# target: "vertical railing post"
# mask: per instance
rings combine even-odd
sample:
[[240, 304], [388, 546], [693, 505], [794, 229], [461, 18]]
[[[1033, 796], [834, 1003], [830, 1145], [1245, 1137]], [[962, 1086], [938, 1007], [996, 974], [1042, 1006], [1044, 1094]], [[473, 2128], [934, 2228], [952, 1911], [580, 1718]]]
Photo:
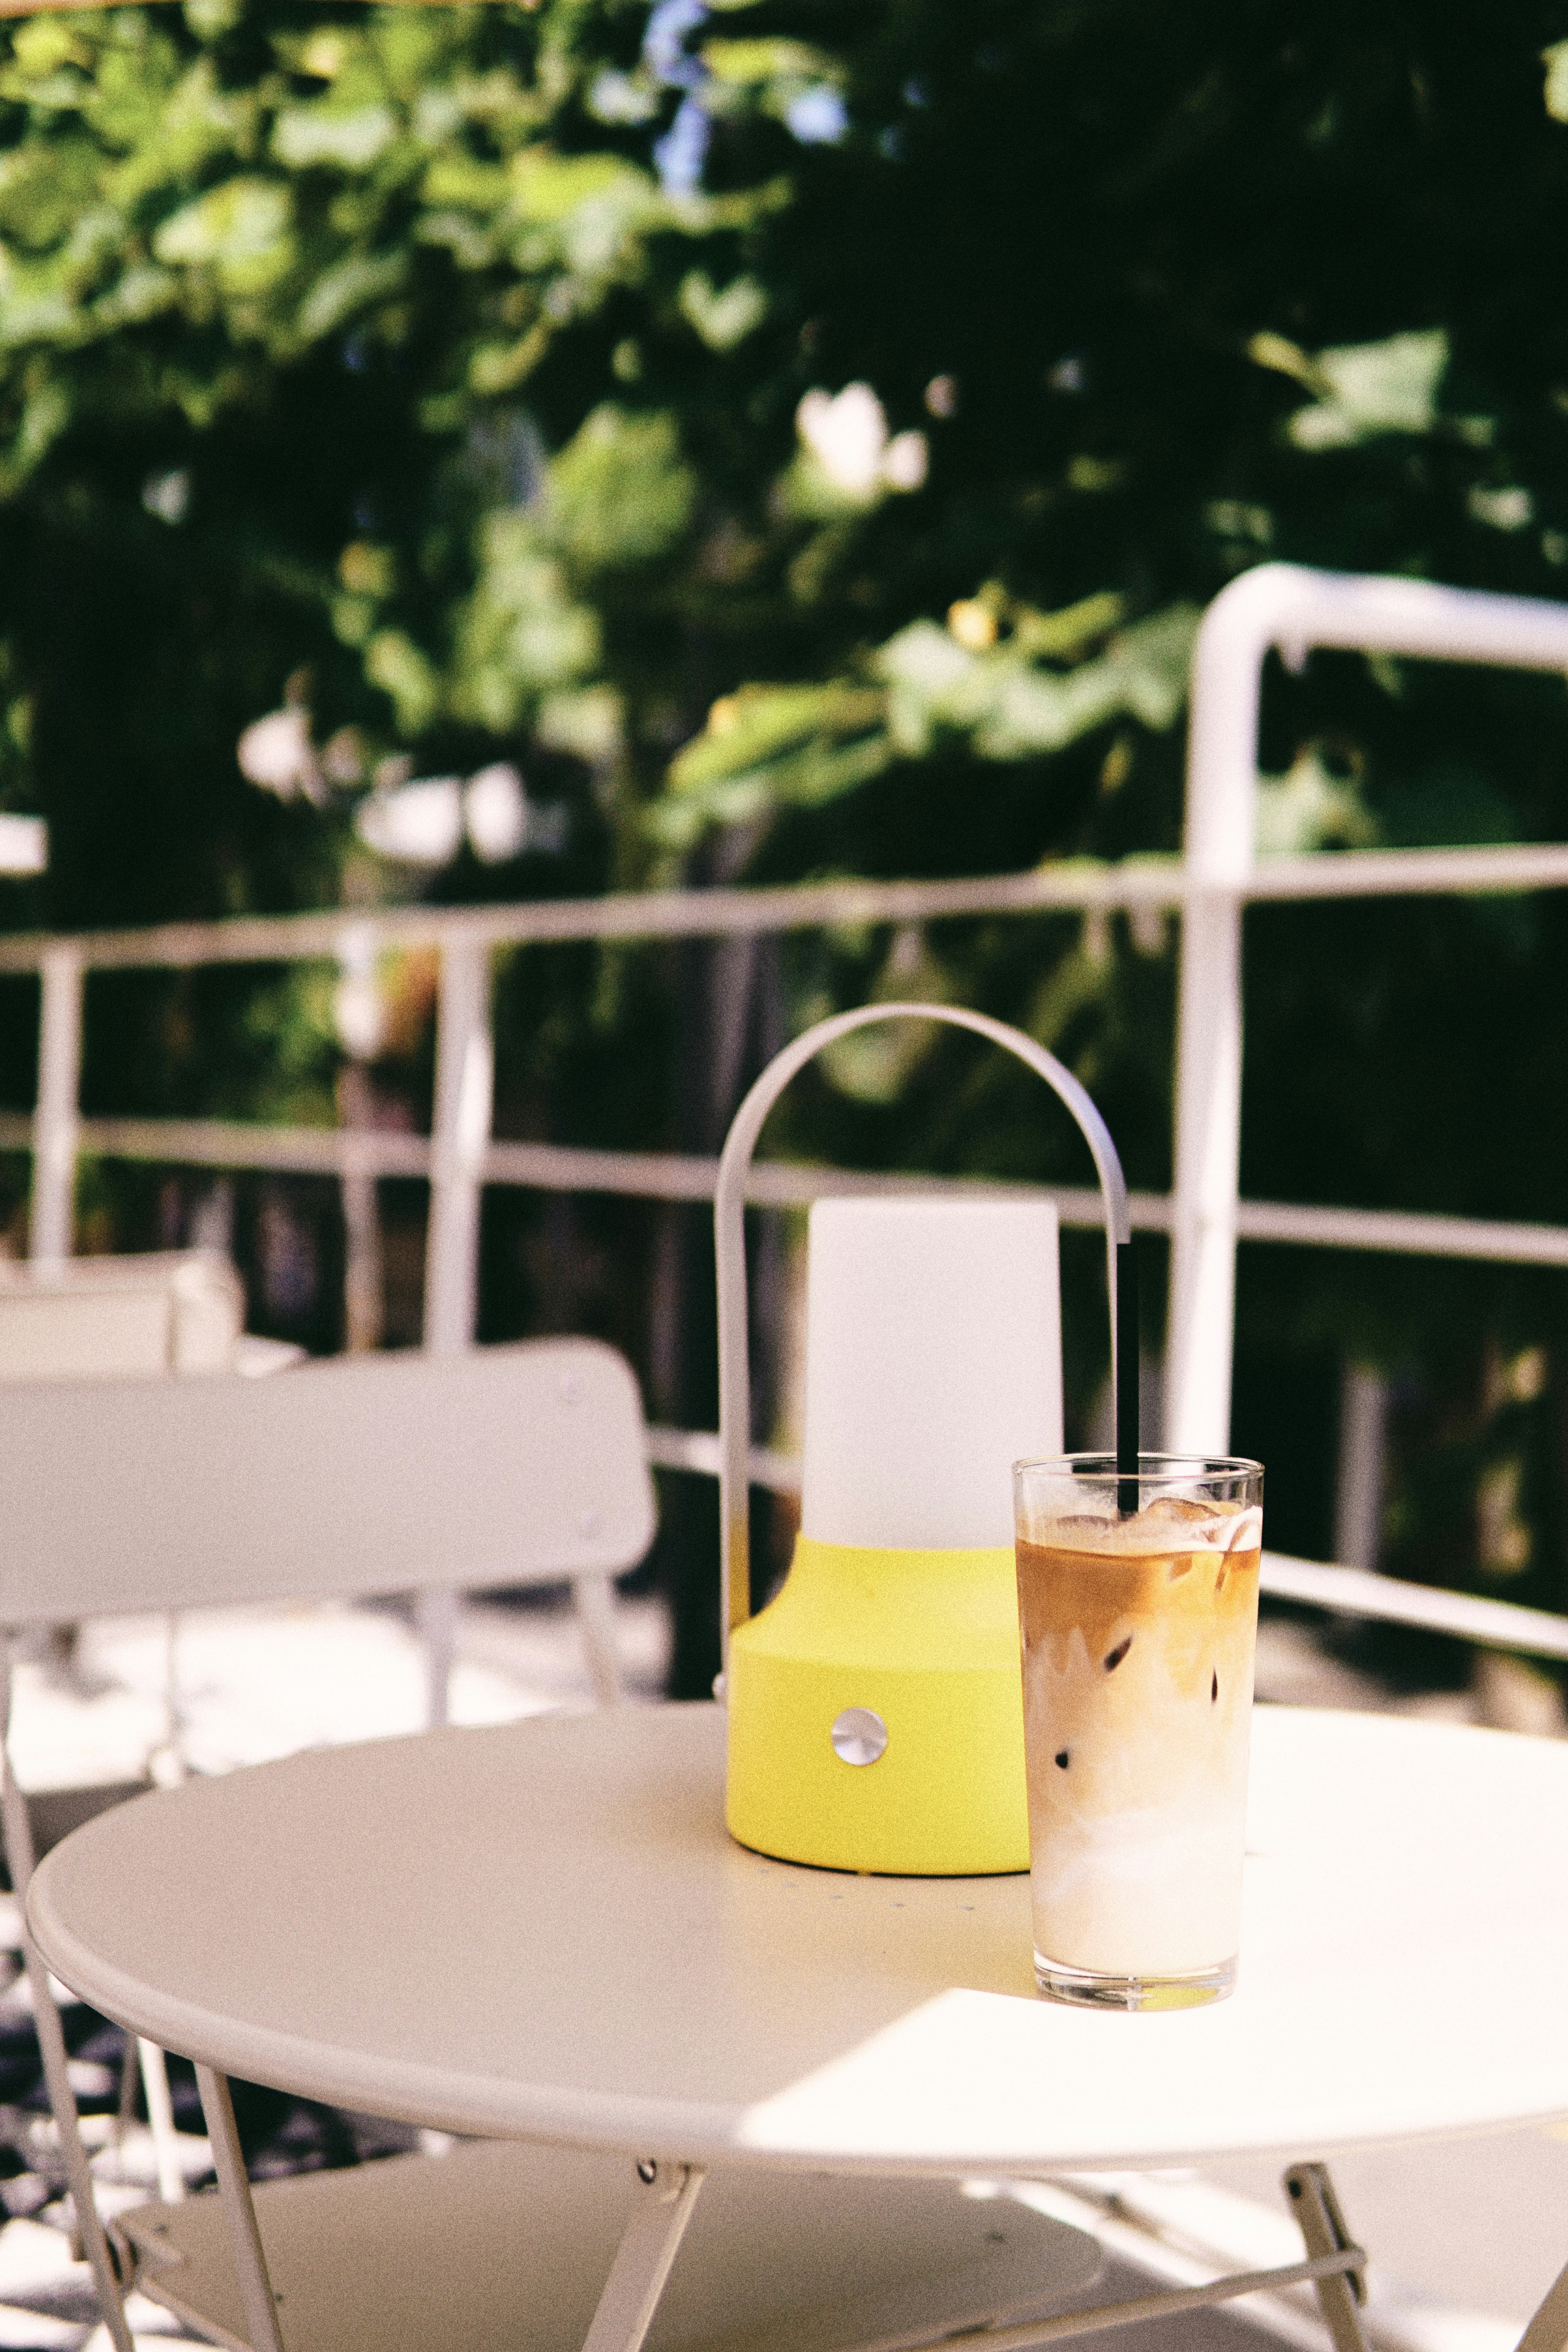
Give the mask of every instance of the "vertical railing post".
[[382, 1339], [384, 1269], [378, 1188], [374, 1168], [357, 1159], [353, 1139], [374, 1126], [374, 1092], [367, 1066], [383, 1043], [384, 1021], [378, 981], [375, 933], [368, 924], [357, 923], [347, 927], [339, 943], [339, 979], [335, 1000], [336, 1029], [344, 1057], [338, 1075], [338, 1115], [346, 1141], [340, 1179], [345, 1237], [344, 1297], [344, 1349], [350, 1353], [374, 1351]]
[[1184, 848], [1186, 892], [1182, 927], [1175, 1088], [1175, 1138], [1165, 1444], [1176, 1451], [1223, 1452], [1228, 1447], [1242, 1070], [1241, 894], [1250, 871], [1253, 852], [1257, 732], [1262, 658], [1269, 641], [1268, 618], [1243, 576], [1215, 601], [1200, 629], [1194, 656]]
[[1289, 668], [1300, 667], [1311, 646], [1552, 671], [1568, 670], [1568, 614], [1560, 604], [1442, 587], [1426, 582], [1335, 574], [1270, 563], [1243, 574], [1220, 593], [1203, 617], [1194, 654], [1187, 791], [1184, 910], [1179, 997], [1167, 1444], [1179, 1450], [1219, 1450], [1228, 1443], [1242, 1073], [1241, 908], [1252, 865], [1262, 663], [1275, 646]]
[[74, 1196], [79, 1139], [79, 1106], [84, 970], [79, 950], [63, 945], [47, 949], [42, 957], [37, 1093], [35, 1111], [29, 1255], [35, 1261], [59, 1261], [71, 1255]]
[[1386, 1376], [1375, 1369], [1346, 1361], [1342, 1372], [1336, 1483], [1332, 1561], [1372, 1571], [1378, 1567], [1381, 1544], [1390, 1388]]
[[489, 1023], [489, 958], [485, 944], [451, 940], [443, 946], [438, 1001], [431, 1192], [425, 1285], [425, 1349], [435, 1355], [458, 1353], [472, 1344], [477, 1309], [479, 1236], [483, 1161], [490, 1136], [493, 1083], [493, 1049]]
[[[438, 998], [430, 1211], [427, 1232], [425, 1296], [425, 1349], [433, 1355], [458, 1354], [473, 1343], [478, 1305], [478, 1270], [483, 1161], [490, 1133], [493, 1097], [493, 1042], [490, 1024], [489, 950], [483, 942], [448, 940], [443, 945]], [[447, 1721], [450, 1676], [456, 1653], [458, 1597], [454, 1592], [422, 1592], [416, 1615], [426, 1651], [428, 1721], [437, 1726]]]

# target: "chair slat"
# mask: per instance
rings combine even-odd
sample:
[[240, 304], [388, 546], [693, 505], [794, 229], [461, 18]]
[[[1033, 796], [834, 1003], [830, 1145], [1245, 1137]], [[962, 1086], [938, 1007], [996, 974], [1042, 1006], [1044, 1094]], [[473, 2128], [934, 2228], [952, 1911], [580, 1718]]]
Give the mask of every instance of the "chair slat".
[[439, 1360], [413, 1354], [328, 1360], [263, 1381], [101, 1380], [0, 1390], [0, 1622], [14, 1626], [103, 1614], [433, 1588], [536, 1583], [630, 1568], [651, 1541], [655, 1516], [638, 1392], [628, 1367], [616, 1350], [588, 1339], [522, 1341]]

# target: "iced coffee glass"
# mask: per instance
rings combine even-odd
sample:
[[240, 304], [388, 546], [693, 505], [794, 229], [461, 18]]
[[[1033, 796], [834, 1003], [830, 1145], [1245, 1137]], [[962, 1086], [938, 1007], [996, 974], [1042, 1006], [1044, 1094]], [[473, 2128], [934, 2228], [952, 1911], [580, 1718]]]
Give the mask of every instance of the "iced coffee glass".
[[1262, 1468], [1249, 1460], [1143, 1454], [1135, 1478], [1118, 1473], [1114, 1455], [1084, 1454], [1016, 1464], [1014, 1474], [1036, 1974], [1040, 1991], [1060, 2000], [1123, 2010], [1194, 2006], [1225, 1997], [1236, 1980], [1262, 1517]]

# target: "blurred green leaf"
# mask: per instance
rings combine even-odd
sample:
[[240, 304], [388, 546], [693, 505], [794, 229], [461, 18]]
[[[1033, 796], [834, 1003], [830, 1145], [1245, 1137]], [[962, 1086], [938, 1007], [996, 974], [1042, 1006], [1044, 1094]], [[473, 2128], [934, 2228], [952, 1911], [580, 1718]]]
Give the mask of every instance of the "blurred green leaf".
[[517, 725], [542, 695], [592, 674], [600, 656], [600, 632], [593, 611], [572, 599], [560, 564], [543, 545], [534, 520], [524, 513], [492, 516], [482, 528], [479, 544], [480, 569], [478, 583], [458, 614], [450, 699], [456, 715], [500, 733]]
[[371, 637], [365, 654], [365, 676], [393, 699], [399, 732], [408, 738], [417, 738], [433, 719], [439, 701], [439, 679], [428, 660], [404, 633], [386, 629]]
[[1542, 52], [1542, 60], [1545, 68], [1544, 100], [1546, 113], [1557, 121], [1568, 121], [1568, 40], [1555, 42]]
[[669, 555], [689, 528], [697, 495], [696, 477], [681, 457], [678, 422], [668, 412], [632, 413], [608, 402], [593, 411], [552, 466], [544, 526], [550, 538], [577, 573], [586, 578], [601, 572], [645, 565]]
[[295, 171], [322, 164], [335, 164], [348, 171], [363, 171], [380, 158], [396, 135], [397, 124], [392, 111], [384, 105], [370, 105], [345, 111], [323, 104], [283, 109], [275, 119], [271, 145], [277, 159]]
[[1328, 397], [1294, 414], [1289, 423], [1289, 436], [1300, 448], [1313, 450], [1350, 446], [1383, 434], [1422, 435], [1430, 432], [1436, 420], [1438, 391], [1449, 361], [1447, 333], [1439, 330], [1394, 335], [1380, 342], [1323, 350], [1315, 355], [1312, 367], [1327, 387]]
[[768, 299], [763, 287], [752, 277], [741, 275], [721, 289], [715, 288], [704, 271], [689, 271], [681, 282], [679, 296], [680, 310], [712, 351], [729, 352], [754, 330], [767, 315]]
[[348, 319], [384, 299], [403, 285], [407, 272], [407, 256], [395, 250], [379, 255], [353, 255], [338, 263], [318, 278], [301, 305], [298, 320], [299, 333], [305, 341], [315, 341], [336, 331]]
[[718, 80], [742, 85], [760, 85], [781, 78], [812, 82], [837, 79], [838, 65], [830, 55], [799, 41], [779, 37], [756, 39], [711, 39], [701, 49], [702, 63]]
[[224, 183], [163, 221], [152, 240], [157, 259], [166, 264], [213, 268], [226, 285], [238, 293], [264, 292], [291, 267], [295, 250], [289, 234], [292, 209], [289, 186], [279, 182], [242, 175]]
[[[1085, 661], [1065, 674], [1037, 667], [1027, 657], [1043, 635], [1037, 626], [983, 653], [967, 651], [931, 622], [914, 623], [880, 650], [876, 666], [889, 685], [889, 724], [894, 744], [907, 756], [922, 757], [944, 731], [967, 733], [980, 759], [1009, 761], [1056, 751], [1120, 715], [1131, 716], [1156, 731], [1170, 728], [1184, 705], [1186, 667], [1199, 615], [1190, 607], [1177, 606], [1138, 624], [1119, 635], [1098, 659]], [[1115, 607], [1107, 598], [1079, 615], [1098, 635]], [[1058, 647], [1073, 641], [1065, 631], [1045, 640]]]
[[1365, 848], [1376, 844], [1379, 829], [1353, 782], [1334, 775], [1324, 764], [1317, 746], [1310, 744], [1299, 753], [1289, 772], [1281, 778], [1259, 776], [1258, 792], [1255, 847], [1259, 856], [1300, 855], [1328, 848]]

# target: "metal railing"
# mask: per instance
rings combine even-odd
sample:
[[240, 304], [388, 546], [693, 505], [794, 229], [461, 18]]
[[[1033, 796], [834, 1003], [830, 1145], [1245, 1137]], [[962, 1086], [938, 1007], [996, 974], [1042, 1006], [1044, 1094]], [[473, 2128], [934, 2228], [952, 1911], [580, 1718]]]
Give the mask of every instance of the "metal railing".
[[[1132, 1196], [1133, 1225], [1172, 1236], [1172, 1313], [1166, 1378], [1166, 1443], [1183, 1450], [1222, 1451], [1227, 1444], [1236, 1245], [1241, 1240], [1568, 1266], [1568, 1227], [1239, 1200], [1242, 911], [1249, 904], [1436, 894], [1493, 895], [1568, 887], [1568, 844], [1254, 857], [1258, 710], [1262, 665], [1271, 648], [1298, 668], [1314, 646], [1568, 673], [1568, 607], [1394, 580], [1364, 580], [1270, 565], [1241, 576], [1209, 608], [1194, 651], [1185, 844], [1183, 857], [1062, 862], [1027, 874], [919, 883], [844, 882], [782, 889], [655, 893], [455, 910], [418, 908], [160, 926], [141, 930], [0, 940], [0, 972], [41, 974], [38, 1088], [34, 1116], [0, 1115], [0, 1147], [31, 1150], [35, 1165], [29, 1251], [38, 1260], [68, 1255], [76, 1166], [82, 1150], [130, 1160], [366, 1177], [423, 1177], [432, 1188], [425, 1280], [425, 1345], [444, 1353], [470, 1344], [475, 1324], [479, 1203], [485, 1185], [613, 1192], [687, 1202], [712, 1198], [718, 1161], [687, 1155], [589, 1150], [493, 1139], [489, 960], [496, 948], [564, 941], [718, 939], [856, 923], [900, 925], [961, 917], [1164, 909], [1181, 916], [1173, 1191]], [[439, 955], [435, 1100], [431, 1136], [195, 1119], [84, 1118], [78, 1108], [84, 978], [88, 971], [341, 959], [415, 947]], [[1420, 1623], [1506, 1647], [1568, 1657], [1568, 1620], [1317, 1563], [1267, 1559], [1265, 1588], [1349, 1612]], [[839, 1190], [973, 1192], [976, 1180], [874, 1177], [774, 1162], [752, 1168], [746, 1196], [757, 1205], [789, 1206]], [[716, 1471], [717, 1440], [710, 1433], [654, 1430], [652, 1458], [672, 1467]], [[1100, 1198], [1093, 1189], [1018, 1187], [1053, 1199], [1065, 1223], [1098, 1224]], [[758, 1448], [752, 1467], [759, 1483], [788, 1489], [799, 1475], [788, 1458]]]

